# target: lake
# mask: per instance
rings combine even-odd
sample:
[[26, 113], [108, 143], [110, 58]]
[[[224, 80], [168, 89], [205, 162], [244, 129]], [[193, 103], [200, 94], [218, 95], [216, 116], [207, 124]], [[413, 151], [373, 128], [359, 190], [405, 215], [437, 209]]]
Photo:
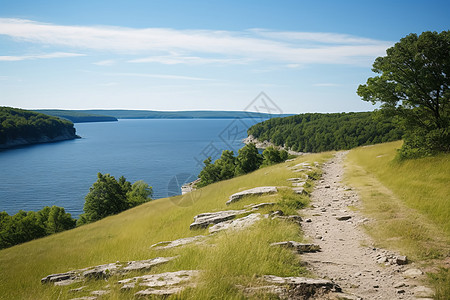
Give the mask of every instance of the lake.
[[118, 179], [122, 175], [132, 183], [138, 180], [143, 180], [153, 187], [153, 199], [180, 194], [183, 183], [195, 180], [202, 167], [202, 163], [209, 155], [214, 159], [219, 157], [221, 152], [226, 149], [236, 151], [243, 146], [242, 139], [247, 136], [246, 131], [248, 127], [263, 120], [249, 119], [143, 119], [139, 120], [119, 120], [119, 122], [83, 123], [74, 124], [82, 139], [46, 144], [41, 144], [0, 151], [0, 211], [5, 211], [10, 214], [14, 214], [21, 210], [39, 210], [46, 206], [56, 205], [64, 208], [75, 217], [82, 213], [85, 197], [93, 183], [97, 180], [97, 172], [109, 173]]

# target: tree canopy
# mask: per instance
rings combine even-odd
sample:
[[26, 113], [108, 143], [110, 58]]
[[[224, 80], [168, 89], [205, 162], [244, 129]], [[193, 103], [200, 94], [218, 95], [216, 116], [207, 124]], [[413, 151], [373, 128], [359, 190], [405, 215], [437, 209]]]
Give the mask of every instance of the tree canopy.
[[141, 180], [132, 184], [125, 179], [122, 175], [117, 182], [114, 176], [107, 174], [97, 173], [97, 181], [93, 184], [85, 198], [84, 210], [84, 214], [80, 215], [78, 222], [78, 225], [97, 221], [107, 216], [116, 214], [151, 200], [152, 188], [148, 184]]
[[68, 134], [76, 138], [74, 124], [69, 121], [49, 116], [43, 114], [15, 108], [5, 107], [0, 107], [0, 145], [19, 139], [31, 140], [31, 141], [46, 137], [51, 139], [59, 136]]
[[450, 31], [444, 31], [440, 33], [434, 32], [424, 32], [419, 36], [415, 34], [411, 34], [403, 38], [391, 48], [387, 49], [386, 56], [376, 58], [372, 70], [379, 75], [368, 79], [366, 84], [360, 85], [357, 91], [364, 101], [369, 101], [373, 103], [381, 103], [381, 108], [387, 115], [396, 115], [400, 117], [406, 133], [402, 150], [404, 156], [420, 156], [432, 154], [439, 151], [450, 151], [450, 136], [449, 132], [450, 118]]
[[304, 152], [319, 152], [323, 151], [349, 149], [358, 146], [398, 140], [401, 139], [403, 132], [394, 123], [394, 118], [379, 118], [376, 113], [370, 112], [360, 112], [356, 113], [332, 113], [328, 114], [314, 113], [309, 113], [281, 118], [273, 118], [254, 125], [248, 129], [247, 133], [261, 141], [267, 140], [278, 146], [285, 146], [295, 151]]

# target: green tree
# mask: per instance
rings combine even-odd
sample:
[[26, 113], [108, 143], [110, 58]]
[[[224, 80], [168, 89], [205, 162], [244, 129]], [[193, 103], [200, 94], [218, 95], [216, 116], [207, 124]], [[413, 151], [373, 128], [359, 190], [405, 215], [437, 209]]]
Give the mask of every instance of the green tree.
[[151, 196], [153, 192], [152, 187], [148, 185], [148, 184], [141, 180], [134, 182], [133, 184], [127, 192], [126, 195], [129, 206], [131, 208], [152, 200]]
[[240, 175], [248, 173], [253, 171], [257, 169], [261, 166], [263, 159], [261, 153], [260, 155], [254, 143], [250, 143], [238, 150], [238, 155], [236, 159], [236, 172], [235, 170], [236, 175]]
[[287, 151], [283, 150], [279, 150], [273, 146], [269, 146], [262, 152], [263, 160], [262, 166], [269, 166], [275, 164], [280, 163], [286, 160], [288, 156], [288, 155]]
[[110, 215], [116, 214], [129, 208], [127, 200], [126, 193], [129, 190], [122, 188], [129, 185], [125, 184], [126, 180], [121, 180], [121, 184], [112, 176], [109, 174], [104, 174], [98, 173], [97, 180], [90, 189], [89, 193], [85, 196], [84, 213], [83, 217], [79, 219], [79, 226], [85, 222], [87, 223], [96, 221]]
[[199, 187], [202, 187], [218, 181], [220, 180], [220, 168], [214, 163], [212, 163], [212, 161], [211, 157], [208, 157], [204, 162], [204, 166], [198, 176], [200, 178], [200, 182], [196, 185]]
[[229, 179], [234, 177], [236, 166], [236, 157], [234, 157], [234, 155], [233, 151], [228, 150], [224, 150], [221, 155], [221, 157], [217, 160], [216, 160], [215, 164], [218, 168], [220, 170], [218, 175], [219, 179], [220, 180], [224, 180]]
[[450, 134], [449, 130], [450, 120], [450, 31], [444, 31], [440, 33], [434, 32], [424, 32], [419, 36], [411, 34], [403, 38], [393, 47], [387, 49], [387, 56], [376, 58], [372, 70], [380, 75], [368, 79], [366, 84], [359, 86], [357, 93], [365, 101], [369, 101], [373, 103], [381, 103], [382, 110], [389, 114], [397, 115], [402, 119], [405, 129], [404, 144], [400, 153], [404, 157], [409, 157], [429, 155], [439, 151], [450, 151]]

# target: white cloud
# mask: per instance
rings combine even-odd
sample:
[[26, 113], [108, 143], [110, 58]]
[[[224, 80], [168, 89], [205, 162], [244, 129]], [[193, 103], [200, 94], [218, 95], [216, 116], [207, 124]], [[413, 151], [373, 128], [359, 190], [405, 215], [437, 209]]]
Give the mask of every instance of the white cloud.
[[293, 32], [280, 32], [257, 29], [241, 31], [189, 30], [178, 30], [167, 28], [149, 28], [139, 29], [123, 27], [88, 26], [72, 26], [58, 25], [36, 22], [28, 20], [0, 18], [0, 35], [5, 35], [19, 40], [53, 46], [113, 52], [130, 55], [145, 55], [145, 58], [131, 59], [130, 62], [154, 62], [166, 64], [244, 63], [256, 60], [265, 62], [289, 64], [310, 64], [314, 63], [337, 64], [370, 65], [375, 57], [384, 55], [387, 47], [392, 46], [391, 42], [370, 39], [341, 34], [327, 33]]
[[115, 64], [116, 62], [113, 60], [101, 60], [103, 61], [94, 62], [93, 64], [101, 66], [111, 66]]
[[176, 75], [161, 74], [141, 73], [104, 73], [104, 75], [115, 76], [136, 77], [146, 77], [150, 78], [169, 79], [189, 80], [198, 81], [212, 81], [213, 79], [197, 77], [186, 76]]
[[55, 52], [53, 53], [35, 55], [31, 55], [13, 56], [0, 56], [0, 61], [18, 61], [36, 59], [43, 59], [60, 58], [77, 57], [82, 56], [86, 56], [83, 54], [75, 53]]

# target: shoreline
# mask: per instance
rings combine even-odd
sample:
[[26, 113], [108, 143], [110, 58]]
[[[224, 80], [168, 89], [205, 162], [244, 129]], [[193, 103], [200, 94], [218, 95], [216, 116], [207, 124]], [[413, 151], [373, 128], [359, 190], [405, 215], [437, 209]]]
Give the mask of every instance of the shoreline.
[[248, 144], [253, 143], [259, 149], [266, 149], [266, 148], [271, 146], [279, 150], [284, 150], [288, 152], [289, 153], [287, 154], [300, 156], [309, 153], [301, 152], [297, 152], [283, 146], [278, 146], [269, 141], [266, 140], [261, 142], [261, 141], [256, 138], [252, 135], [249, 135], [248, 137], [242, 140], [244, 144]]

